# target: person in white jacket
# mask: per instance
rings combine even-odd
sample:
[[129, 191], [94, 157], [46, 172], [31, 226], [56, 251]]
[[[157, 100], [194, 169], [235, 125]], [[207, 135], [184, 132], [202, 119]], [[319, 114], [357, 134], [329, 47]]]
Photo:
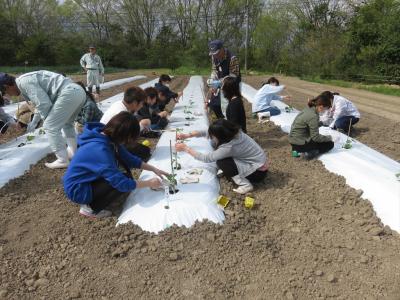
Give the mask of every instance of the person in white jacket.
[[321, 94], [329, 97], [332, 103], [332, 107], [322, 119], [324, 124], [324, 125], [328, 126], [333, 129], [338, 129], [347, 132], [349, 129], [351, 123], [351, 127], [360, 121], [360, 113], [356, 107], [351, 101], [337, 93], [326, 91]]
[[283, 100], [288, 100], [291, 98], [288, 96], [280, 96], [279, 94], [284, 90], [285, 86], [280, 85], [279, 81], [275, 77], [271, 77], [257, 92], [254, 98], [252, 106], [252, 113], [257, 115], [261, 123], [263, 117], [268, 117], [278, 115], [282, 112], [278, 107], [274, 106], [271, 102], [274, 100], [282, 101]]
[[96, 54], [96, 46], [89, 46], [89, 52], [83, 55], [80, 61], [82, 68], [86, 71], [87, 75], [87, 85], [89, 92], [93, 92], [92, 91], [94, 85], [96, 88], [96, 92], [99, 96], [100, 92], [100, 87], [101, 79], [104, 75], [104, 68], [100, 56]]
[[[35, 106], [36, 110], [34, 117], [27, 127], [27, 132], [34, 131], [39, 121], [44, 119], [43, 128], [47, 134], [51, 150], [55, 153], [57, 160], [51, 163], [44, 164], [49, 168], [66, 168], [69, 163], [69, 157], [73, 156], [77, 148], [76, 137], [74, 126], [74, 122], [86, 99], [86, 93], [84, 89], [69, 78], [57, 73], [46, 71], [37, 71], [21, 75], [17, 78], [4, 73], [0, 74], [0, 89], [4, 90], [10, 96], [22, 96], [25, 100], [29, 101]], [[62, 136], [61, 129], [64, 133], [66, 140]], [[68, 144], [68, 149], [65, 145]]]

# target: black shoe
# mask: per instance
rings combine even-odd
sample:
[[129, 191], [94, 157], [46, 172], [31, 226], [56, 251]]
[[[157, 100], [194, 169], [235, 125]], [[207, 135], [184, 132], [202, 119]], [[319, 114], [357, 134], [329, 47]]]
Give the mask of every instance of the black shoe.
[[304, 155], [304, 159], [309, 160], [311, 160], [315, 158], [319, 155], [319, 150], [312, 150], [308, 152], [305, 152]]

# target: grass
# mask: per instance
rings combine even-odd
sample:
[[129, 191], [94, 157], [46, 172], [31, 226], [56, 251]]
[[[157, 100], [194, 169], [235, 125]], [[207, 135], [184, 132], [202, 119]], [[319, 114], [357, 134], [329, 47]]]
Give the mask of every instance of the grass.
[[311, 77], [305, 76], [300, 79], [304, 80], [317, 83], [333, 85], [341, 87], [361, 89], [381, 94], [389, 95], [394, 96], [400, 96], [400, 87], [381, 84], [364, 84], [360, 83], [341, 80], [322, 79], [319, 77]]

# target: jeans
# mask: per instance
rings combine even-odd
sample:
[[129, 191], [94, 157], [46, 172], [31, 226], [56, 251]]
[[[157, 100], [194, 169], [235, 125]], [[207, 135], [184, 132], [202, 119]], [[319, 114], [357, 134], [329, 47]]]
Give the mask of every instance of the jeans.
[[[239, 174], [236, 163], [235, 163], [233, 158], [229, 158], [221, 159], [216, 162], [217, 166], [221, 169], [226, 177], [231, 178]], [[266, 176], [267, 175], [267, 171], [262, 171], [256, 170], [256, 171], [246, 177], [250, 182], [255, 183], [262, 181]]]
[[97, 213], [106, 208], [110, 203], [115, 201], [122, 197], [127, 198], [130, 193], [121, 192], [116, 189], [109, 184], [105, 179], [101, 178], [91, 183], [92, 189], [92, 201], [88, 204], [95, 213]]
[[292, 150], [300, 153], [309, 152], [313, 150], [318, 150], [320, 154], [325, 153], [331, 150], [334, 146], [334, 142], [331, 141], [327, 142], [320, 142], [322, 143], [314, 142], [312, 139], [310, 142], [306, 143], [303, 145], [299, 145], [291, 144], [292, 146]]
[[275, 116], [280, 114], [281, 112], [281, 111], [278, 107], [272, 106], [269, 107], [263, 110], [257, 112], [257, 113], [262, 112], [270, 112], [270, 116]]
[[337, 119], [334, 125], [334, 129], [341, 129], [346, 132], [349, 130], [350, 120], [352, 125], [356, 124], [359, 120], [360, 119], [353, 116], [345, 116]]

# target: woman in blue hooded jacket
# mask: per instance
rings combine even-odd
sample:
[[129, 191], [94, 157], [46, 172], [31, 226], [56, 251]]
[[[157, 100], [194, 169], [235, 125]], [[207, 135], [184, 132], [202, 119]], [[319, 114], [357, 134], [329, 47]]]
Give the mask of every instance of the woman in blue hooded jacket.
[[160, 177], [169, 174], [161, 170], [144, 162], [140, 159], [128, 152], [123, 145], [136, 140], [140, 132], [140, 127], [136, 118], [131, 114], [127, 112], [121, 112], [115, 116], [105, 125], [101, 123], [87, 123], [82, 134], [78, 138], [78, 143], [79, 147], [63, 178], [64, 189], [68, 198], [73, 202], [81, 204], [80, 214], [90, 217], [107, 217], [111, 215], [111, 212], [105, 209], [110, 203], [122, 197], [127, 198], [130, 192], [138, 188], [143, 188], [147, 187], [156, 189], [160, 187], [161, 183], [160, 179], [156, 177], [146, 181], [134, 180], [130, 170], [134, 168], [152, 171]]

